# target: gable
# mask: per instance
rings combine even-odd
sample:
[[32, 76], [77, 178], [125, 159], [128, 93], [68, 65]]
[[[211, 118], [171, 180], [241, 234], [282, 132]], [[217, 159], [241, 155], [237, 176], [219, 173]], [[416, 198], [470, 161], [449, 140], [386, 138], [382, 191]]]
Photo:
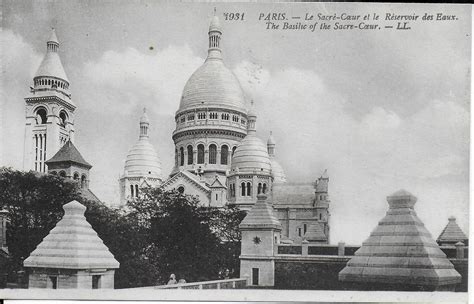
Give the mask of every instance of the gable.
[[198, 197], [201, 204], [207, 206], [205, 205], [209, 205], [210, 199], [210, 191], [199, 185], [194, 181], [183, 175], [178, 174], [173, 177], [169, 179], [163, 184], [163, 188], [166, 190], [178, 189], [183, 186], [185, 194]]

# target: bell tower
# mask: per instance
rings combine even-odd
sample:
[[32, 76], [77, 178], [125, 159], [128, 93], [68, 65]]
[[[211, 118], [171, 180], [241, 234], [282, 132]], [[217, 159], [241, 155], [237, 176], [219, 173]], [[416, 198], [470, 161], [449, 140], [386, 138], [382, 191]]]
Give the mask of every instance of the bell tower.
[[32, 170], [40, 172], [48, 172], [47, 167], [46, 160], [50, 159], [68, 140], [74, 141], [74, 112], [76, 107], [72, 101], [69, 89], [70, 84], [63, 67], [59, 55], [59, 44], [54, 28], [46, 44], [46, 54], [33, 79], [34, 86], [30, 88], [30, 94], [25, 98], [26, 106], [25, 110], [26, 118], [24, 145], [24, 159], [23, 164], [24, 170]]

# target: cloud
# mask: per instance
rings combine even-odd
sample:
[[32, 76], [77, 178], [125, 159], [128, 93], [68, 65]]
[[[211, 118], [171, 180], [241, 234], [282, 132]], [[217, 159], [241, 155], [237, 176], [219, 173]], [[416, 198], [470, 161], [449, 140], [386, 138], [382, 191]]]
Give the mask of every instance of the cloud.
[[[347, 233], [352, 233], [351, 239], [361, 242], [384, 214], [387, 208], [385, 197], [401, 188], [406, 188], [424, 199], [424, 210], [420, 210], [420, 215], [431, 214], [434, 209], [447, 215], [453, 212], [465, 217], [468, 203], [467, 177], [469, 137], [469, 112], [459, 104], [449, 100], [427, 100], [423, 108], [418, 111], [402, 116], [393, 110], [374, 105], [365, 115], [356, 118], [346, 106], [350, 102], [326, 86], [324, 78], [311, 70], [290, 69], [272, 72], [252, 63], [244, 61], [237, 65], [234, 70], [248, 94], [255, 100], [259, 135], [264, 140], [271, 129], [277, 141], [277, 155], [290, 181], [314, 181], [325, 168], [329, 169], [331, 180], [332, 214], [332, 233], [336, 240], [347, 240]], [[440, 183], [443, 178], [451, 179], [451, 176], [461, 176], [460, 180], [464, 193]], [[427, 226], [436, 232], [445, 223], [437, 218], [426, 216]], [[351, 232], [350, 226], [359, 225], [360, 229]], [[452, 208], [454, 199], [458, 207], [455, 212]], [[438, 195], [433, 193], [438, 188]]]
[[[133, 48], [127, 48], [124, 52], [107, 51], [96, 61], [87, 62], [83, 69], [83, 79], [90, 83], [96, 98], [100, 98], [102, 107], [108, 108], [112, 111], [128, 111], [139, 105], [148, 104], [157, 113], [173, 115], [176, 110], [176, 105], [179, 100], [182, 90], [187, 80], [194, 70], [202, 64], [203, 59], [194, 55], [188, 45], [182, 46], [169, 46], [164, 49], [145, 54]], [[97, 104], [91, 98], [91, 102], [84, 105], [91, 108], [97, 108]]]
[[174, 114], [178, 106], [184, 85], [193, 72], [203, 63], [204, 59], [194, 55], [188, 45], [179, 46], [171, 45], [165, 48], [144, 53], [133, 48], [128, 48], [123, 51], [106, 51], [96, 60], [88, 61], [83, 65], [79, 81], [73, 85], [78, 89], [75, 95], [79, 105], [76, 128], [78, 129], [76, 141], [86, 148], [83, 153], [95, 165], [91, 172], [91, 187], [104, 201], [112, 203], [118, 202], [119, 197], [118, 178], [122, 172], [127, 152], [138, 138], [138, 120], [145, 106], [151, 120], [150, 131], [150, 139], [160, 155], [164, 178], [168, 175], [174, 163], [174, 147], [171, 135], [174, 128]]
[[1, 60], [1, 65], [2, 81], [0, 85], [0, 120], [1, 124], [0, 137], [0, 142], [2, 142], [2, 151], [0, 151], [0, 164], [18, 168], [22, 168], [23, 148], [25, 118], [24, 115], [24, 103], [23, 99], [27, 96], [35, 72], [41, 62], [42, 56], [37, 53], [29, 43], [25, 42], [21, 36], [8, 29], [5, 29], [0, 32], [0, 39], [2, 47]]

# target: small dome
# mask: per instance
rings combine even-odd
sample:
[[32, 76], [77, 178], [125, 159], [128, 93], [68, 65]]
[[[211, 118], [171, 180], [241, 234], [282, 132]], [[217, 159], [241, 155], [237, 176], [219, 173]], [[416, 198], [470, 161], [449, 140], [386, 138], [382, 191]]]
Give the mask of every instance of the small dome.
[[287, 182], [286, 175], [282, 167], [274, 157], [270, 157], [271, 166], [272, 170], [272, 175], [274, 179], [273, 183], [285, 183]]
[[232, 158], [231, 165], [231, 171], [236, 172], [238, 167], [238, 172], [245, 172], [252, 173], [256, 172], [267, 173], [271, 173], [272, 167], [268, 153], [267, 148], [261, 140], [253, 133], [249, 133], [239, 144], [236, 149]]
[[215, 30], [220, 31], [221, 29], [219, 18], [215, 15], [214, 15], [211, 20], [209, 28], [209, 31], [211, 31]]
[[48, 42], [53, 42], [59, 44], [59, 43], [56, 33], [55, 29], [53, 28], [51, 32], [50, 39], [49, 37]]
[[227, 68], [221, 60], [207, 60], [203, 65], [194, 72], [185, 85], [182, 95], [179, 110], [186, 110], [184, 109], [206, 106], [225, 106], [245, 113], [246, 106], [243, 91], [239, 82], [235, 75]]
[[125, 165], [125, 174], [130, 175], [134, 175], [155, 177], [162, 178], [161, 163], [158, 156], [157, 152], [147, 138], [140, 138], [140, 140], [130, 149], [126, 158]]

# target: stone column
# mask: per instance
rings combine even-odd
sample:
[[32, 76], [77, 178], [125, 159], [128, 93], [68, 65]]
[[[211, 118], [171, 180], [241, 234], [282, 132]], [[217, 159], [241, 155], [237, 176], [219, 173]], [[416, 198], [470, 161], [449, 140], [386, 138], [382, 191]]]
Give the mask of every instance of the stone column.
[[344, 256], [345, 254], [345, 243], [343, 242], [339, 242], [338, 245], [338, 256]]

